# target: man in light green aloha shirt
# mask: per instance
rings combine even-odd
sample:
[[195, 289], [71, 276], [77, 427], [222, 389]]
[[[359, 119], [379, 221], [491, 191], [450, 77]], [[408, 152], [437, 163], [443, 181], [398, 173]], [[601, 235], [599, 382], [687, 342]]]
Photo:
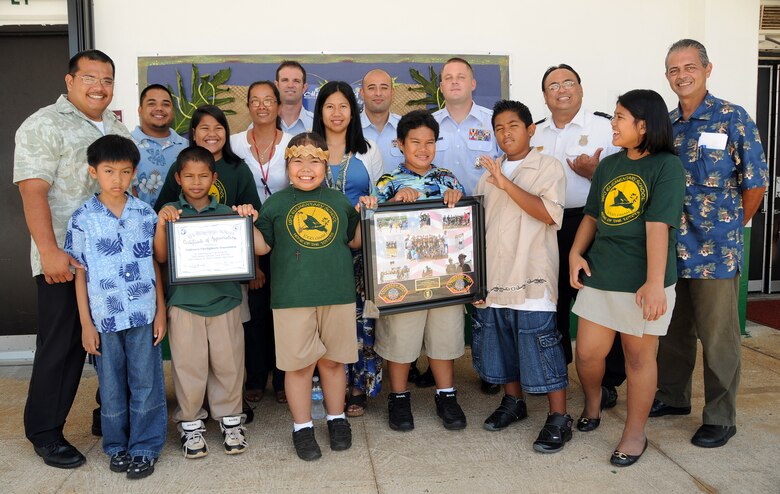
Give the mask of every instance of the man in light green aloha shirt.
[[67, 223], [74, 211], [99, 190], [96, 182], [89, 177], [86, 156], [87, 147], [102, 135], [117, 134], [130, 138], [130, 133], [108, 108], [113, 96], [114, 63], [108, 56], [96, 49], [77, 53], [70, 61], [68, 73], [65, 77], [67, 94], [59, 97], [55, 104], [42, 108], [25, 120], [16, 133], [13, 180], [19, 187], [27, 225], [32, 237], [31, 264], [38, 291], [38, 329], [35, 358], [24, 416], [25, 433], [47, 465], [60, 468], [74, 468], [86, 462], [84, 456], [63, 438], [63, 427], [78, 388], [85, 356], [81, 341], [81, 328], [76, 301], [73, 270], [79, 263], [63, 251]]

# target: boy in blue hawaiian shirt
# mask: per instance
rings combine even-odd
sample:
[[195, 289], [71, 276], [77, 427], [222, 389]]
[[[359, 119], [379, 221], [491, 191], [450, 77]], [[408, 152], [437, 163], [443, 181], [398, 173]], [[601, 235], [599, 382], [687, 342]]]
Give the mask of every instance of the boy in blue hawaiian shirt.
[[88, 173], [99, 183], [101, 191], [74, 212], [68, 226], [64, 249], [81, 264], [76, 270], [76, 292], [82, 328], [82, 344], [88, 353], [96, 356], [102, 411], [103, 450], [110, 456], [110, 470], [125, 473], [129, 479], [142, 478], [151, 475], [165, 441], [167, 430], [167, 413], [160, 343], [166, 332], [166, 315], [162, 285], [158, 283], [159, 267], [151, 257], [157, 217], [150, 206], [127, 193], [140, 158], [138, 150], [132, 140], [116, 135], [105, 135], [87, 148]]
[[[376, 332], [375, 351], [387, 361], [391, 391], [388, 397], [389, 425], [393, 430], [408, 431], [414, 428], [407, 378], [411, 365], [423, 349], [427, 355], [436, 386], [435, 401], [437, 412], [447, 430], [458, 430], [466, 428], [466, 417], [457, 401], [457, 394], [454, 384], [454, 360], [464, 354], [464, 305], [455, 305], [382, 316]], [[398, 145], [404, 155], [404, 162], [393, 171], [380, 177], [378, 183], [378, 202], [414, 202], [420, 199], [438, 199], [453, 208], [463, 195], [464, 189], [455, 176], [449, 170], [433, 165], [440, 126], [428, 112], [418, 109], [403, 116], [397, 126]]]

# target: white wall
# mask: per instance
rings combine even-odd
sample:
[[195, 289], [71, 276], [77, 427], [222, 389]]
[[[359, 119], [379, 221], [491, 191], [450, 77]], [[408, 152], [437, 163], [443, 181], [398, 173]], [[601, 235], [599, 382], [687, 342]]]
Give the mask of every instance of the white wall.
[[742, 105], [753, 115], [755, 107], [759, 0], [561, 0], [550, 2], [523, 0], [492, 2], [457, 0], [446, 2], [324, 2], [320, 0], [299, 0], [295, 3], [198, 0], [94, 0], [97, 47], [116, 60], [118, 84], [112, 108], [122, 110], [129, 128], [137, 124], [137, 57], [155, 55], [229, 54], [394, 53], [497, 54], [510, 55], [510, 96], [527, 103], [536, 119], [548, 115], [541, 94], [540, 77], [549, 65], [565, 62], [578, 69], [583, 79], [586, 107], [612, 113], [617, 95], [633, 88], [651, 88], [660, 92], [671, 107], [677, 102], [664, 77], [664, 58], [669, 44], [683, 37], [692, 37], [706, 44], [714, 69], [708, 86], [714, 94]]
[[43, 25], [64, 24], [68, 24], [67, 11], [67, 0], [16, 0], [18, 4], [14, 4], [8, 0], [4, 0], [0, 5], [0, 26], [5, 25]]

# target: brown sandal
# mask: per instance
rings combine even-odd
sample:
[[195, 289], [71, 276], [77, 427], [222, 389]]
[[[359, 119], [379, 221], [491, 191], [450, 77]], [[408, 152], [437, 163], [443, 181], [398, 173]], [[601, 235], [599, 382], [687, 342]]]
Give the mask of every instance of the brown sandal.
[[347, 417], [359, 417], [364, 415], [367, 404], [367, 398], [366, 394], [353, 395], [351, 394], [347, 397], [346, 404], [347, 405], [346, 412]]
[[276, 394], [275, 398], [277, 403], [282, 404], [287, 404], [288, 402], [285, 391], [281, 390], [282, 391], [277, 391]]
[[264, 396], [264, 390], [258, 389], [248, 389], [245, 393], [245, 397], [247, 401], [252, 402], [258, 402], [262, 400]]

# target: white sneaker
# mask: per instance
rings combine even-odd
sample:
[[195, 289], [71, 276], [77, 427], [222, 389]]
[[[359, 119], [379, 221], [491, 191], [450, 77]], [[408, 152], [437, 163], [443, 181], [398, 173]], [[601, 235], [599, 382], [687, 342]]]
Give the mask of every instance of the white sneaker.
[[223, 417], [220, 426], [223, 436], [223, 440], [224, 450], [226, 454], [239, 454], [244, 452], [248, 446], [245, 435], [245, 431], [242, 425], [242, 418], [239, 416], [232, 416], [230, 417]]
[[180, 433], [183, 453], [185, 458], [192, 459], [204, 457], [208, 454], [208, 448], [205, 440], [203, 434], [206, 430], [203, 421], [198, 420], [190, 422], [180, 422], [177, 427]]

